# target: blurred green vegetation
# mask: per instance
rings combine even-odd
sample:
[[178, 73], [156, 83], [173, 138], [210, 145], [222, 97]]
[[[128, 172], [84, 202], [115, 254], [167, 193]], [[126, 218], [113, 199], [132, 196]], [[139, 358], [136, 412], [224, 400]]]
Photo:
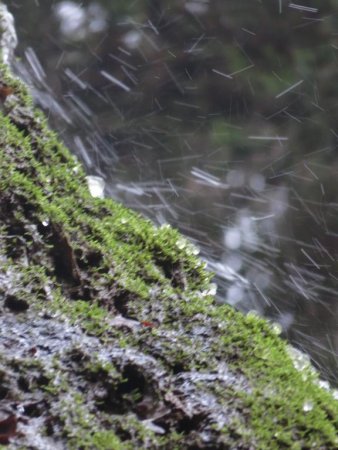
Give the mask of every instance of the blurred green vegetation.
[[[97, 111], [99, 124], [106, 134], [123, 133], [124, 124], [137, 117], [137, 127], [149, 126], [149, 113], [157, 126], [167, 127], [168, 116], [175, 119], [174, 131], [199, 130], [210, 134], [210, 145], [224, 145], [225, 152], [233, 142], [237, 152], [245, 151], [254, 142], [244, 142], [249, 133], [259, 135], [283, 135], [290, 138], [295, 158], [316, 150], [320, 146], [335, 146], [337, 138], [330, 130], [337, 127], [338, 68], [337, 63], [338, 41], [338, 3], [334, 0], [308, 1], [306, 7], [317, 8], [318, 12], [293, 9], [287, 1], [217, 0], [206, 2], [172, 0], [164, 2], [154, 0], [129, 2], [103, 0], [92, 2], [88, 0], [73, 3], [85, 8], [98, 3], [106, 12], [108, 27], [97, 33], [87, 33], [81, 41], [61, 36], [58, 22], [51, 12], [61, 2], [49, 1], [40, 2], [38, 8], [21, 0], [12, 5], [22, 35], [35, 36], [37, 53], [47, 66], [47, 71], [54, 72], [64, 79], [63, 71], [67, 66], [81, 75], [81, 79], [113, 100], [120, 109], [124, 123], [118, 123], [110, 104], [104, 104], [91, 92], [86, 92], [85, 98]], [[125, 70], [129, 67], [118, 62], [112, 55], [122, 59], [134, 68], [128, 71], [136, 80], [128, 96], [117, 86], [107, 86], [107, 80], [100, 75], [100, 70], [105, 70], [129, 86], [131, 82]], [[126, 34], [131, 31], [139, 33], [139, 44], [133, 48], [126, 48], [124, 41]], [[242, 133], [219, 133], [222, 122], [243, 126]], [[55, 91], [61, 93], [62, 89], [55, 76]], [[219, 134], [213, 137], [213, 129]], [[121, 48], [129, 52], [125, 55]]]

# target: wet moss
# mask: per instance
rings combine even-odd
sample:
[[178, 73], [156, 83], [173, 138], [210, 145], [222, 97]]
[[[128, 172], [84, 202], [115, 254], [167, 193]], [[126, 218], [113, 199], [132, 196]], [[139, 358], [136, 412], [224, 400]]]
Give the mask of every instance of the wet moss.
[[[252, 315], [244, 316], [227, 306], [217, 306], [212, 295], [211, 274], [206, 271], [193, 246], [169, 226], [157, 228], [149, 221], [110, 199], [98, 200], [90, 196], [82, 167], [47, 127], [45, 118], [32, 108], [32, 102], [23, 85], [2, 66], [0, 79], [12, 85], [14, 94], [7, 99], [0, 117], [0, 308], [4, 325], [0, 333], [6, 344], [0, 351], [0, 388], [6, 389], [5, 409], [18, 416], [20, 432], [10, 437], [10, 449], [30, 445], [28, 428], [34, 426], [30, 414], [36, 414], [40, 421], [35, 432], [41, 439], [40, 448], [54, 442], [68, 448], [81, 449], [176, 448], [188, 449], [205, 448], [277, 449], [286, 448], [337, 449], [338, 405], [331, 392], [319, 387], [316, 373], [310, 368], [297, 372], [284, 343], [267, 322]], [[14, 404], [27, 406], [22, 415]]]

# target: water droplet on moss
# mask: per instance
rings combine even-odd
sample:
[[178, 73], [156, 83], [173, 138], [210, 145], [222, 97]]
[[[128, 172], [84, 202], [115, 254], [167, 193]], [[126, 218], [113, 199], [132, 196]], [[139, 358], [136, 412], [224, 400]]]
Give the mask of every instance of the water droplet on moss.
[[319, 380], [318, 383], [321, 388], [326, 390], [330, 390], [330, 386], [328, 381], [323, 380]]
[[211, 295], [211, 296], [215, 296], [217, 292], [217, 285], [215, 283], [211, 283], [208, 288], [201, 293], [201, 294], [203, 297]]
[[182, 238], [181, 238], [176, 241], [176, 246], [181, 250], [185, 249], [187, 245], [187, 243], [186, 239]]
[[278, 323], [275, 322], [271, 324], [271, 329], [276, 335], [280, 335], [281, 334], [283, 329], [281, 325]]
[[200, 249], [196, 246], [195, 245], [190, 243], [188, 246], [187, 250], [188, 254], [196, 256], [200, 253]]
[[209, 294], [212, 295], [216, 295], [217, 291], [217, 285], [215, 283], [211, 283], [209, 287]]
[[252, 318], [256, 319], [260, 317], [260, 316], [256, 310], [251, 310], [247, 313], [246, 317], [249, 319], [253, 319]]
[[314, 405], [313, 404], [311, 401], [308, 401], [304, 402], [303, 406], [303, 410], [304, 412], [308, 412], [312, 410]]
[[89, 190], [92, 196], [98, 198], [104, 198], [105, 181], [100, 177], [96, 176], [87, 176], [86, 178], [88, 185]]
[[80, 170], [80, 166], [78, 165], [77, 165], [72, 168], [74, 169], [72, 169], [74, 174], [78, 174]]

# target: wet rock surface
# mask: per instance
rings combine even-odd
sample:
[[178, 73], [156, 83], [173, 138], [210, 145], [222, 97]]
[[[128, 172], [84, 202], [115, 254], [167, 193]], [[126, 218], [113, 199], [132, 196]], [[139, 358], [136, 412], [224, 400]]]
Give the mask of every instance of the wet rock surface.
[[[63, 316], [49, 311], [49, 304], [38, 307], [23, 300], [24, 308], [12, 294], [6, 296], [5, 292], [13, 282], [18, 283], [21, 277], [17, 267], [13, 270], [1, 271], [1, 294], [0, 312], [2, 325], [0, 331], [0, 442], [15, 448], [95, 448], [90, 442], [90, 436], [95, 433], [95, 429], [114, 428], [121, 439], [151, 448], [171, 448], [170, 440], [162, 445], [156, 441], [156, 436], [177, 435], [181, 446], [185, 448], [213, 448], [220, 434], [213, 426], [224, 427], [242, 416], [235, 405], [225, 407], [215, 388], [230, 392], [236, 390], [243, 393], [249, 389], [245, 377], [233, 374], [224, 362], [220, 362], [213, 372], [188, 371], [174, 363], [174, 367], [170, 370], [171, 361], [158, 359], [162, 346], [179, 344], [180, 334], [171, 331], [159, 333], [159, 341], [151, 335], [155, 324], [143, 323], [116, 315], [110, 320], [111, 332], [115, 329], [126, 334], [132, 334], [136, 345], [121, 346], [121, 342], [111, 338], [104, 342], [98, 337], [84, 332], [79, 325], [73, 325]], [[77, 432], [81, 434], [84, 441], [81, 445], [75, 439]], [[148, 443], [142, 442], [141, 432], [149, 435], [147, 439]], [[201, 327], [196, 335], [205, 336], [205, 329]], [[178, 348], [172, 351], [185, 350], [181, 342]], [[2, 257], [2, 267], [9, 263]], [[222, 449], [223, 437], [218, 443]], [[127, 428], [125, 421], [132, 421]], [[115, 448], [108, 445], [99, 448]], [[80, 431], [79, 420], [83, 421]]]
[[[140, 429], [154, 436], [148, 448], [170, 448], [169, 442], [164, 446], [156, 444], [155, 435], [161, 436], [174, 432], [181, 433], [180, 444], [186, 448], [213, 448], [219, 434], [212, 426], [228, 426], [232, 421], [241, 419], [241, 413], [229, 404], [226, 409], [213, 390], [217, 386], [225, 391], [236, 390], [244, 393], [249, 388], [245, 378], [232, 374], [225, 363], [220, 363], [213, 373], [203, 373], [197, 371], [172, 373], [158, 360], [139, 348], [104, 345], [99, 338], [84, 333], [79, 326], [73, 326], [63, 318], [48, 313], [48, 309], [39, 312], [31, 308], [19, 316], [1, 302], [0, 358], [0, 443], [11, 444], [11, 448], [32, 448], [37, 449], [78, 447], [71, 435], [72, 428], [77, 432], [79, 416], [86, 415], [92, 420], [86, 424], [89, 435], [98, 427], [116, 427], [121, 436], [132, 438], [133, 429], [123, 429], [123, 417], [132, 418]], [[111, 326], [130, 329], [128, 322], [117, 316]], [[95, 448], [88, 446], [84, 443], [82, 448]], [[74, 407], [78, 402], [78, 411]], [[143, 446], [141, 440], [137, 444]]]

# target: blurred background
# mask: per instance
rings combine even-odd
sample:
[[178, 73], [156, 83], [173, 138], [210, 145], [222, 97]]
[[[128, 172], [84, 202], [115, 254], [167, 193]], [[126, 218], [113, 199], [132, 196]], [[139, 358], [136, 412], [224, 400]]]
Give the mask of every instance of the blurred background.
[[324, 377], [334, 384], [338, 383], [338, 19], [338, 2], [334, 0], [298, 0], [294, 3], [284, 0], [100, 0], [92, 1], [12, 0], [9, 6], [15, 17], [19, 39], [17, 73], [32, 87], [36, 101], [47, 113], [51, 125], [84, 164], [88, 174], [102, 177], [106, 183], [106, 194], [141, 212], [158, 224], [169, 223], [178, 228], [198, 246], [218, 286], [217, 298], [245, 312], [254, 311], [279, 323], [283, 334], [296, 346], [309, 354]]

